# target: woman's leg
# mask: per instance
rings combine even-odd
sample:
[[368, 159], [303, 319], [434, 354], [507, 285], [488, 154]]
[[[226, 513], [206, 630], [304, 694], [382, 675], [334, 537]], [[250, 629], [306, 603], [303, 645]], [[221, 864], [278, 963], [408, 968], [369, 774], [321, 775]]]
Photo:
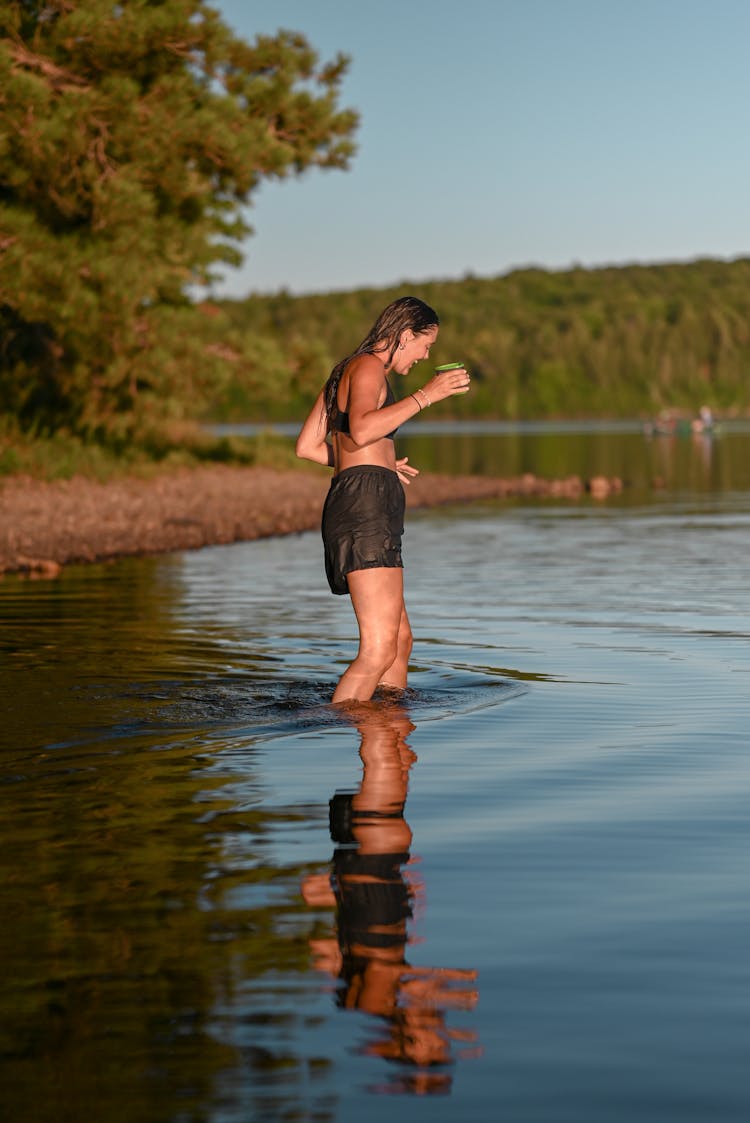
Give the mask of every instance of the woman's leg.
[[413, 644], [412, 632], [404, 604], [402, 602], [402, 611], [397, 642], [397, 653], [394, 662], [386, 669], [381, 678], [378, 685], [399, 690], [405, 689], [407, 685], [408, 666]]
[[379, 567], [351, 572], [346, 577], [359, 629], [359, 648], [357, 656], [340, 680], [333, 695], [332, 702], [351, 700], [365, 701], [370, 699], [384, 675], [399, 659], [399, 638], [402, 627], [402, 618], [405, 614], [403, 598], [403, 569]]

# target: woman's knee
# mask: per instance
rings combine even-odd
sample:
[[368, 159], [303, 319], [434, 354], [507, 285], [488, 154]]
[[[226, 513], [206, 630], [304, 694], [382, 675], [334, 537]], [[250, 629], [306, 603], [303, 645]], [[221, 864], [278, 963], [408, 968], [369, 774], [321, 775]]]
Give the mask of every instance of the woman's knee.
[[400, 640], [399, 635], [389, 636], [369, 637], [361, 642], [358, 658], [361, 663], [365, 663], [375, 673], [380, 673], [390, 667], [399, 654]]

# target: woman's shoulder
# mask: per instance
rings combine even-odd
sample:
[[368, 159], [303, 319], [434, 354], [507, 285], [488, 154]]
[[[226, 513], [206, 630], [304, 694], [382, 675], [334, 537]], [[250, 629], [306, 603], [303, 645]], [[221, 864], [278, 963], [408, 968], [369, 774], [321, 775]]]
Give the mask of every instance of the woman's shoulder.
[[356, 387], [357, 393], [374, 394], [381, 402], [385, 392], [386, 382], [383, 363], [373, 354], [367, 353], [354, 357], [347, 366], [345, 374], [346, 382], [350, 388]]
[[350, 377], [363, 375], [367, 377], [383, 377], [383, 363], [373, 354], [368, 352], [356, 356], [351, 359], [347, 365], [346, 372]]

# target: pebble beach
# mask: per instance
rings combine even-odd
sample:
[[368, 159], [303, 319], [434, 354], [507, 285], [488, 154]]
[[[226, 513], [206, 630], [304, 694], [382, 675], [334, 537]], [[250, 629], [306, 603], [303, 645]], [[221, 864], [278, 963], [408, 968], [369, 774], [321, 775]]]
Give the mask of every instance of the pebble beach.
[[[329, 474], [258, 467], [232, 467], [215, 465], [164, 473], [152, 478], [127, 477], [104, 483], [82, 477], [48, 482], [17, 475], [0, 479], [0, 573], [18, 572], [40, 577], [55, 577], [63, 565], [102, 561], [118, 557], [173, 552], [306, 531], [317, 527], [329, 479]], [[502, 479], [479, 476], [457, 476], [423, 473], [406, 488], [408, 507], [421, 507], [523, 496], [574, 498], [586, 492], [599, 499], [622, 490], [621, 481], [600, 476], [586, 481], [577, 476], [553, 480], [530, 475]]]

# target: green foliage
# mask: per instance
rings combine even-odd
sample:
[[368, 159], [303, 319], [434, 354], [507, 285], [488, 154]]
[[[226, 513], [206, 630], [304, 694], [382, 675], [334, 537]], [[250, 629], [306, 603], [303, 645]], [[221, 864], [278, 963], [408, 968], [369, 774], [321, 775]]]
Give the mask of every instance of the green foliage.
[[202, 463], [222, 463], [287, 468], [299, 465], [289, 441], [271, 432], [262, 432], [253, 437], [213, 436], [197, 425], [183, 422], [159, 424], [139, 431], [137, 440], [100, 442], [87, 440], [62, 428], [48, 434], [24, 431], [10, 419], [0, 417], [0, 476], [19, 474], [47, 480], [68, 479], [78, 475], [104, 481], [124, 476], [152, 476], [162, 470], [196, 466]]
[[[277, 341], [291, 364], [292, 340], [314, 341], [329, 367], [357, 344], [383, 305], [410, 290], [434, 306], [441, 316], [441, 334], [434, 355], [437, 361], [463, 359], [474, 373], [472, 394], [442, 403], [439, 416], [513, 418], [638, 416], [667, 408], [693, 410], [705, 403], [722, 414], [747, 411], [747, 374], [750, 369], [750, 259], [727, 262], [705, 260], [683, 264], [550, 272], [538, 269], [519, 270], [497, 278], [425, 283], [294, 298], [285, 292], [222, 305], [229, 323], [242, 323], [248, 335]], [[311, 402], [290, 385], [286, 416], [302, 416]], [[271, 402], [259, 396], [245, 420], [271, 416]]]
[[[472, 394], [442, 404], [440, 417], [622, 416], [709, 405], [719, 414], [746, 411], [745, 379], [750, 365], [750, 260], [552, 272], [530, 268], [499, 276], [298, 297], [285, 293], [195, 305], [188, 295], [222, 263], [238, 262], [240, 241], [250, 232], [242, 215], [260, 182], [318, 168], [346, 168], [357, 116], [336, 104], [346, 59], [321, 64], [304, 37], [288, 31], [246, 43], [235, 36], [205, 0], [48, 0], [0, 0], [0, 413], [28, 434], [98, 442], [125, 456], [134, 439], [159, 460], [174, 455], [174, 425], [184, 419], [279, 421], [302, 418], [335, 361], [357, 345], [385, 303], [411, 290], [437, 307], [443, 324], [436, 357], [465, 360], [474, 374]], [[0, 467], [18, 471], [28, 458], [6, 442]]]
[[0, 411], [51, 431], [63, 425], [87, 435], [119, 441], [156, 415], [194, 411], [232, 377], [233, 363], [206, 331], [192, 331], [197, 315], [185, 296], [191, 286], [211, 279], [214, 264], [239, 261], [238, 243], [249, 231], [241, 212], [262, 180], [297, 174], [310, 167], [346, 168], [357, 115], [337, 107], [338, 88], [347, 63], [342, 56], [322, 65], [302, 35], [284, 31], [247, 43], [236, 37], [204, 0], [47, 0], [0, 0]]

